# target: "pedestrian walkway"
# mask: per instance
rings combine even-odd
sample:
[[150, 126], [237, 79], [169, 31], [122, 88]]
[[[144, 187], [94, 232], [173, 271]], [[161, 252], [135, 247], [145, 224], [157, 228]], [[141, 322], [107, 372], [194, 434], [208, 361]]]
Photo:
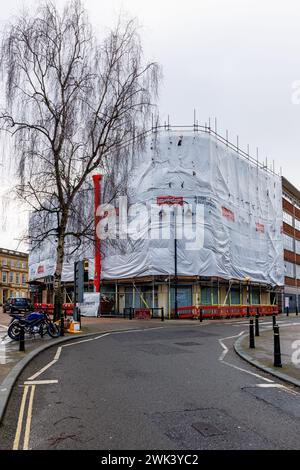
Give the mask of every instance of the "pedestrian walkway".
[[255, 336], [255, 349], [249, 348], [249, 336], [245, 335], [237, 340], [235, 347], [236, 352], [244, 359], [252, 364], [277, 376], [282, 379], [287, 380], [296, 385], [300, 386], [300, 321], [297, 317], [289, 318], [289, 320], [282, 316], [282, 320], [278, 321], [280, 336], [281, 356], [282, 368], [274, 367], [274, 337], [272, 325], [264, 325], [262, 321], [260, 325], [260, 337]]

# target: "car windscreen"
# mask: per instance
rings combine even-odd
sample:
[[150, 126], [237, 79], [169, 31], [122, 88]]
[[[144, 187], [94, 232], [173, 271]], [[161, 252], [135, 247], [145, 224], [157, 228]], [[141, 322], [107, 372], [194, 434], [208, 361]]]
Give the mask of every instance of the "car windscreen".
[[29, 300], [25, 299], [15, 299], [14, 305], [19, 306], [24, 306], [26, 307], [30, 305], [30, 304]]

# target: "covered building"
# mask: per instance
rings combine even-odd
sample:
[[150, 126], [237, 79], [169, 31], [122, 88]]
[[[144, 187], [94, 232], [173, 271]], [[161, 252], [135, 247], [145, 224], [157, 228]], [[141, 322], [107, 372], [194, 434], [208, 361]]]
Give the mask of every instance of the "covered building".
[[[147, 138], [144, 152], [134, 156], [134, 164], [127, 193], [130, 199], [116, 199], [113, 205], [103, 212], [98, 228], [105, 239], [101, 241], [101, 291], [104, 308], [122, 313], [125, 308], [163, 308], [169, 317], [174, 313], [175, 297], [179, 308], [192, 305], [233, 305], [258, 304], [269, 305], [275, 303], [283, 288], [284, 279], [282, 223], [282, 186], [280, 177], [207, 127], [194, 126], [190, 129], [153, 129]], [[41, 292], [44, 300], [51, 298], [51, 281], [54, 271], [54, 257], [49, 245], [30, 253], [30, 280], [42, 286]], [[88, 249], [79, 256], [90, 260], [85, 288], [92, 291], [95, 274], [94, 253]], [[74, 258], [68, 258], [64, 266], [64, 276], [66, 295], [72, 292]], [[89, 206], [93, 207], [92, 191]]]

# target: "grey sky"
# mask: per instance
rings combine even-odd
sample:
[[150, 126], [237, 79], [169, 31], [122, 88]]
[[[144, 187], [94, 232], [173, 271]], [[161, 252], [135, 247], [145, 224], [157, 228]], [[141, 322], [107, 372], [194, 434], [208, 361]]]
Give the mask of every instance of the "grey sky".
[[[227, 127], [234, 142], [238, 133], [241, 146], [246, 148], [248, 142], [254, 155], [258, 145], [261, 161], [267, 156], [269, 161], [275, 160], [276, 168], [283, 167], [283, 174], [295, 185], [300, 187], [300, 105], [292, 104], [292, 84], [300, 78], [300, 4], [298, 0], [248, 0], [169, 0], [85, 0], [92, 22], [100, 31], [103, 26], [110, 26], [121, 8], [139, 19], [146, 57], [157, 61], [162, 65], [164, 77], [160, 93], [160, 110], [164, 119], [169, 113], [171, 124], [193, 124], [193, 109], [196, 108], [199, 124], [207, 121], [209, 116], [218, 118], [218, 130], [225, 133]], [[35, 2], [28, 0], [10, 0], [10, 2], [1, 1], [0, 26], [23, 5], [30, 5]], [[1, 235], [0, 245], [7, 244]], [[63, 0], [56, 0], [59, 5], [64, 4]]]

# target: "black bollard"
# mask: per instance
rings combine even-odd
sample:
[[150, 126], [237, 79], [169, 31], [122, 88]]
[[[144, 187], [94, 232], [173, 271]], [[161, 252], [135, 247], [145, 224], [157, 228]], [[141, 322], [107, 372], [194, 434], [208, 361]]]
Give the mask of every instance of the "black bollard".
[[203, 320], [203, 311], [204, 310], [200, 309], [200, 312], [199, 319], [201, 323]]
[[132, 312], [133, 308], [131, 306], [129, 309], [129, 319], [132, 320]]
[[19, 346], [19, 351], [25, 351], [25, 328], [23, 324], [21, 322], [20, 324], [20, 329]]
[[272, 317], [273, 325], [273, 329], [275, 327], [276, 323], [276, 315], [273, 315]]
[[298, 316], [298, 306], [296, 306], [296, 316]]
[[249, 348], [255, 348], [255, 344], [254, 331], [254, 323], [252, 318], [250, 319], [249, 330]]
[[286, 307], [286, 316], [289, 316], [289, 307]]
[[161, 311], [161, 320], [163, 323], [164, 319], [164, 309], [162, 306]]
[[255, 336], [260, 336], [259, 331], [259, 316], [258, 312], [255, 316]]
[[280, 326], [276, 325], [274, 327], [274, 367], [282, 367], [281, 359], [280, 340], [279, 327]]

